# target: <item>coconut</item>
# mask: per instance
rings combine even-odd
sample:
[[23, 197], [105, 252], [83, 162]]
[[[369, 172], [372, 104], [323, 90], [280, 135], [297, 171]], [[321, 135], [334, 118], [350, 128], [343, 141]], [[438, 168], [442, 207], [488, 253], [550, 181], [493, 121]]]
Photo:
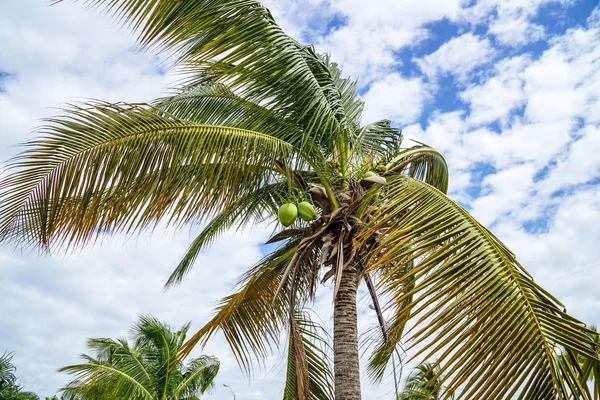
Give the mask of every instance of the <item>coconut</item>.
[[316, 219], [316, 211], [313, 205], [306, 201], [303, 201], [299, 203], [298, 208], [298, 214], [302, 220], [307, 221], [311, 221]]
[[376, 172], [372, 171], [370, 171], [366, 172], [363, 176], [363, 178], [367, 178], [379, 176], [378, 175]]
[[281, 206], [278, 211], [278, 216], [281, 223], [284, 227], [290, 226], [294, 222], [298, 215], [298, 209], [295, 204], [291, 203], [286, 203]]

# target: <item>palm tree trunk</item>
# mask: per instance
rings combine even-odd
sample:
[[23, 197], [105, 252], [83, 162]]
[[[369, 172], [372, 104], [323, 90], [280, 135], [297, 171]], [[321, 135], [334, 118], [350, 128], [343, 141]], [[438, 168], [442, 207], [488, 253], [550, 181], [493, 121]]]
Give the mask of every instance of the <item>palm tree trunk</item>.
[[356, 298], [357, 294], [357, 271], [356, 266], [350, 266], [342, 272], [340, 284], [335, 300], [334, 309], [334, 360], [335, 394], [335, 400], [361, 400], [358, 346], [357, 315]]

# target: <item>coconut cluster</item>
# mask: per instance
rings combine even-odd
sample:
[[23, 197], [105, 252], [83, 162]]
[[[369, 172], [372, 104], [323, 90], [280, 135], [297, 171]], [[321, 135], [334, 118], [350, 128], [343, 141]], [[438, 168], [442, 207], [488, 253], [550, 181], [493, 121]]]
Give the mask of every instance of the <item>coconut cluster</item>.
[[[298, 217], [305, 221], [313, 221], [317, 218], [317, 213], [314, 205], [307, 201], [302, 201], [297, 204], [291, 201], [289, 201], [279, 207], [278, 214], [278, 218], [281, 224], [285, 227], [292, 225]], [[379, 184], [386, 184], [386, 180], [373, 171], [368, 171], [362, 176], [361, 183], [366, 187]], [[313, 188], [309, 191], [314, 200], [317, 193], [313, 192]], [[319, 204], [323, 207], [325, 207], [320, 201]], [[323, 190], [322, 196], [326, 196], [325, 195]]]
[[297, 206], [293, 203], [288, 203], [284, 204], [279, 208], [278, 213], [279, 220], [283, 226], [287, 227], [294, 223], [294, 222], [298, 216], [305, 221], [311, 221], [315, 220], [317, 215], [315, 207], [310, 203], [306, 201], [301, 201]]

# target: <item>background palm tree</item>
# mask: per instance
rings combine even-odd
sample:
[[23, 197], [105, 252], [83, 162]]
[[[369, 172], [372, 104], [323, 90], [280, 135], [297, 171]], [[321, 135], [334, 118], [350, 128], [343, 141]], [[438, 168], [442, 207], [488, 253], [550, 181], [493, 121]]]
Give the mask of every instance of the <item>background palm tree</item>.
[[[440, 374], [440, 367], [435, 367], [430, 363], [424, 363], [417, 366], [407, 377], [403, 391], [398, 396], [398, 400], [439, 400], [444, 392], [444, 388], [442, 385], [443, 378]], [[451, 392], [447, 395], [453, 398]]]
[[16, 368], [12, 362], [13, 354], [6, 352], [0, 357], [0, 400], [39, 400], [39, 397], [34, 393], [25, 391], [22, 386], [17, 383]]
[[6, 352], [0, 357], [0, 393], [7, 388], [15, 385], [17, 379], [15, 374], [16, 368], [12, 363], [13, 354]]
[[124, 339], [115, 340], [101, 338], [88, 340], [88, 347], [94, 351], [93, 355], [81, 355], [85, 363], [60, 368], [60, 372], [66, 372], [75, 376], [75, 381], [62, 389], [64, 400], [109, 400], [113, 399], [150, 400], [194, 400], [211, 387], [219, 369], [219, 361], [213, 357], [205, 356], [189, 360], [186, 364], [178, 361], [175, 356], [185, 341], [189, 324], [184, 325], [180, 330], [174, 331], [167, 325], [151, 317], [142, 316], [132, 328], [132, 344]]
[[222, 331], [239, 363], [247, 369], [264, 359], [287, 328], [288, 367], [285, 398], [332, 398], [332, 374], [323, 353], [325, 339], [320, 328], [303, 313], [323, 281], [333, 282], [333, 339], [335, 398], [353, 400], [361, 398], [359, 367], [356, 297], [358, 284], [373, 280], [371, 296], [386, 298], [383, 308], [392, 316], [369, 360], [370, 377], [376, 381], [382, 378], [394, 350], [404, 339], [421, 359], [435, 358], [450, 393], [462, 386], [461, 398], [590, 399], [589, 391], [576, 372], [554, 362], [557, 348], [595, 359], [597, 351], [583, 324], [567, 315], [561, 303], [533, 281], [512, 253], [470, 214], [446, 196], [449, 172], [443, 156], [423, 143], [407, 148], [400, 131], [386, 121], [361, 121], [363, 105], [353, 80], [343, 78], [336, 63], [286, 35], [259, 1], [247, 0], [88, 0], [135, 28], [142, 46], [166, 52], [185, 78], [172, 95], [147, 104], [91, 102], [67, 106], [62, 114], [47, 121], [10, 167], [14, 172], [0, 183], [0, 239], [44, 249], [75, 247], [115, 232], [133, 232], [155, 226], [160, 220], [179, 227], [198, 221], [208, 222], [167, 283], [178, 283], [192, 266], [197, 254], [229, 228], [243, 228], [258, 222], [275, 223], [280, 205], [304, 202], [302, 219], [294, 219], [296, 206], [286, 205], [280, 220], [290, 227], [280, 230], [269, 242], [281, 245], [242, 277], [239, 291], [223, 299], [215, 316], [179, 352], [184, 357], [197, 343], [204, 344], [215, 332]]

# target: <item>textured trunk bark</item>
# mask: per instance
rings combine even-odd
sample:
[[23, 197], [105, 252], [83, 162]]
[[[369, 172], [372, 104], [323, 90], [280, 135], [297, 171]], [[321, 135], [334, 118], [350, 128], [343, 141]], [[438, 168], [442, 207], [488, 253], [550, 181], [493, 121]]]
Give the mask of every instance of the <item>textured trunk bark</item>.
[[338, 291], [335, 299], [334, 310], [334, 365], [335, 387], [335, 400], [361, 400], [358, 346], [357, 317], [356, 295], [357, 297], [356, 267], [350, 267], [343, 271]]

